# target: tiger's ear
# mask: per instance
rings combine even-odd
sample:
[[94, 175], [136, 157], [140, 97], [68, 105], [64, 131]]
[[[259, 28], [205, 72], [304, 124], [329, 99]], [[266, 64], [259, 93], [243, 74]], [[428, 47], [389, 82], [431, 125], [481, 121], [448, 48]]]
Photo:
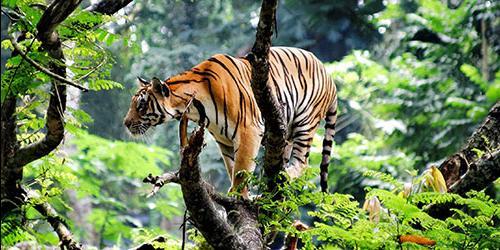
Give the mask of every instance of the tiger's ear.
[[168, 97], [170, 93], [170, 91], [167, 85], [162, 83], [158, 78], [154, 77], [152, 80], [153, 88], [154, 92], [158, 93], [165, 97]]
[[139, 88], [145, 87], [150, 85], [150, 83], [146, 80], [138, 76], [137, 75], [137, 80], [139, 81], [137, 81]]

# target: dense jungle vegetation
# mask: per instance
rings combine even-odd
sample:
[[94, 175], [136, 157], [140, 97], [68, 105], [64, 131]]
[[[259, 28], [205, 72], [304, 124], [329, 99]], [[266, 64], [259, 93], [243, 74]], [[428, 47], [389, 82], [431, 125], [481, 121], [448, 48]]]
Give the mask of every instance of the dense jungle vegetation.
[[[279, 0], [276, 15], [276, 28], [272, 45], [299, 47], [313, 52], [326, 66], [338, 87], [339, 116], [329, 171], [329, 193], [320, 193], [318, 173], [321, 160], [323, 125], [318, 131], [311, 149], [308, 170], [304, 176], [279, 187], [280, 199], [265, 192], [261, 166], [248, 179], [254, 205], [267, 212], [258, 213], [258, 227], [270, 249], [292, 246], [295, 239], [300, 249], [500, 249], [499, 161], [500, 127], [493, 127], [493, 136], [480, 136], [480, 146], [472, 149], [476, 158], [493, 157], [493, 180], [484, 182], [484, 187], [466, 192], [449, 192], [448, 180], [439, 167], [443, 161], [463, 148], [467, 140], [483, 122], [500, 98], [500, 2], [489, 0], [409, 0], [319, 1]], [[129, 249], [149, 243], [156, 249], [212, 249], [187, 214], [181, 187], [176, 184], [167, 184], [149, 198], [152, 186], [142, 181], [149, 174], [158, 175], [178, 169], [181, 163], [177, 120], [157, 127], [140, 138], [130, 137], [122, 122], [137, 87], [136, 76], [165, 78], [188, 69], [218, 52], [242, 57], [253, 48], [261, 1], [225, 0], [114, 1], [113, 6], [100, 6], [98, 1], [80, 1], [4, 0], [2, 4], [2, 64], [1, 87], [2, 121], [2, 200], [1, 249], [80, 249]], [[205, 180], [225, 195], [230, 185], [219, 150], [207, 132], [199, 163]], [[45, 18], [53, 8], [69, 8], [69, 13], [53, 13], [54, 19]], [[53, 146], [52, 126], [64, 136]], [[61, 239], [61, 230], [69, 230], [70, 239]], [[33, 151], [39, 141], [49, 143]], [[10, 153], [27, 151], [21, 158]], [[66, 82], [53, 75], [72, 80]]]

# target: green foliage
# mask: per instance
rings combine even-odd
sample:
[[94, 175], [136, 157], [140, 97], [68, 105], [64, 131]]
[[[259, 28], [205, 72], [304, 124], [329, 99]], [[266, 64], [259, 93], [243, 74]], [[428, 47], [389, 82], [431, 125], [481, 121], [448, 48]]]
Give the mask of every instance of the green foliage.
[[187, 249], [200, 250], [213, 250], [213, 248], [209, 245], [205, 239], [201, 234], [196, 228], [187, 229], [188, 239], [194, 243], [193, 247]]
[[[99, 44], [103, 43], [110, 47], [115, 41], [117, 36], [103, 29], [93, 29], [98, 26], [112, 20], [108, 17], [78, 9], [57, 27], [57, 31], [63, 43], [63, 51], [65, 55], [65, 62], [56, 62], [48, 56], [46, 52], [39, 50], [40, 42], [33, 39], [36, 32], [36, 26], [44, 11], [34, 3], [44, 5], [45, 1], [29, 0], [22, 0], [14, 4], [2, 2], [2, 7], [20, 16], [19, 20], [11, 24], [9, 31], [10, 36], [19, 31], [25, 33], [25, 40], [19, 43], [29, 57], [45, 67], [50, 63], [63, 63], [67, 67], [70, 77], [83, 85], [88, 81], [90, 88], [95, 90], [116, 88], [120, 88], [122, 84], [102, 79], [110, 76], [112, 56]], [[30, 94], [39, 87], [47, 84], [51, 81], [49, 77], [37, 70], [20, 56], [10, 57], [6, 64], [6, 71], [2, 73], [2, 94], [1, 98], [2, 104], [7, 94], [22, 96]], [[9, 40], [2, 40], [2, 49], [13, 48]]]
[[[120, 239], [131, 239], [134, 228], [142, 228], [147, 225], [158, 226], [152, 218], [144, 219], [137, 218], [137, 214], [147, 214], [155, 211], [168, 219], [182, 214], [183, 210], [181, 199], [180, 189], [166, 185], [155, 199], [147, 201], [145, 195], [150, 191], [150, 187], [146, 186], [142, 188], [141, 180], [149, 173], [160, 175], [171, 167], [169, 159], [173, 154], [168, 151], [159, 147], [145, 145], [131, 142], [111, 141], [80, 131], [72, 141], [79, 152], [73, 156], [74, 167], [77, 171], [79, 188], [76, 194], [81, 198], [85, 197], [90, 198], [93, 208], [88, 220], [99, 231], [99, 235], [108, 242], [116, 242]], [[85, 232], [80, 232], [84, 238]], [[130, 207], [135, 208], [130, 211]]]
[[[469, 135], [476, 124], [482, 120], [491, 106], [498, 100], [498, 48], [495, 37], [488, 32], [497, 24], [492, 14], [498, 7], [498, 2], [477, 0], [463, 1], [455, 6], [451, 7], [440, 1], [430, 0], [412, 1], [413, 6], [409, 8], [404, 3], [389, 3], [386, 10], [373, 21], [378, 27], [387, 30], [386, 41], [377, 47], [382, 51], [376, 51], [370, 58], [379, 59], [384, 70], [379, 73], [387, 80], [380, 92], [369, 102], [377, 102], [381, 104], [377, 110], [379, 115], [393, 117], [403, 122], [408, 127], [405, 133], [397, 133], [390, 138], [397, 144], [418, 155], [422, 162], [435, 161], [457, 150], [464, 139], [453, 135]], [[363, 68], [362, 61], [350, 61], [354, 65], [353, 69]], [[372, 82], [372, 77], [366, 77], [363, 81]]]
[[[157, 228], [149, 229], [145, 228], [132, 229], [132, 239], [135, 246], [141, 245], [148, 242], [152, 242], [153, 249], [181, 249], [180, 247], [181, 243], [177, 240], [173, 240], [172, 237], [162, 230]], [[153, 241], [159, 237], [162, 237], [167, 240], [164, 242]]]
[[[302, 241], [304, 249], [395, 249], [401, 245], [406, 249], [419, 249], [423, 247], [413, 243], [399, 243], [399, 235], [412, 235], [421, 236], [436, 242], [435, 249], [493, 249], [500, 244], [498, 237], [500, 231], [498, 223], [500, 216], [500, 205], [482, 192], [469, 192], [465, 198], [455, 194], [417, 191], [422, 178], [414, 178], [411, 192], [407, 194], [400, 192], [404, 185], [385, 173], [370, 171], [366, 173], [367, 176], [378, 177], [395, 188], [390, 191], [382, 189], [371, 189], [366, 196], [367, 201], [375, 196], [380, 202], [375, 218], [368, 215], [373, 211], [360, 209], [359, 203], [352, 196], [338, 193], [328, 194], [317, 192], [312, 179], [311, 170], [306, 175], [282, 189], [285, 198], [281, 201], [269, 200], [264, 197], [271, 197], [264, 194], [257, 202], [264, 210], [273, 211], [271, 219], [263, 212], [259, 219], [267, 233], [275, 231], [298, 236]], [[448, 218], [440, 219], [429, 215], [431, 206], [449, 206], [452, 213]], [[313, 227], [308, 230], [299, 232], [291, 225], [295, 220], [310, 221], [313, 217]], [[302, 215], [302, 210], [311, 210], [311, 203], [314, 203], [314, 210], [308, 212], [309, 218]]]
[[27, 241], [31, 241], [36, 240], [34, 236], [27, 232], [19, 217], [13, 214], [9, 215], [2, 219], [1, 224], [1, 236], [2, 234], [1, 242], [2, 246], [11, 246], [21, 242]]

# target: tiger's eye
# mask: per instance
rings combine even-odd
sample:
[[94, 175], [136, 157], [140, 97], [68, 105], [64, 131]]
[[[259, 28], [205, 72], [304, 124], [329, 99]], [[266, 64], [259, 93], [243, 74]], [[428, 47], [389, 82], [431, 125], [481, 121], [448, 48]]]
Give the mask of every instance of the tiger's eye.
[[146, 99], [142, 96], [138, 98], [137, 103], [137, 107], [136, 107], [139, 113], [145, 113], [147, 109], [148, 105], [146, 104], [148, 104]]

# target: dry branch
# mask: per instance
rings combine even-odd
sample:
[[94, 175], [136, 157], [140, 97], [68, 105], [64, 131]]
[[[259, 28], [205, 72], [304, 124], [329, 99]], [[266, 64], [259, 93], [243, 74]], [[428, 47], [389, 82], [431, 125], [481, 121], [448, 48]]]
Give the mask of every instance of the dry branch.
[[179, 183], [178, 173], [174, 173], [168, 172], [160, 176], [154, 176], [150, 174], [144, 179], [143, 180], [144, 183], [150, 183], [154, 186], [153, 187], [152, 191], [147, 195], [148, 198], [156, 194], [159, 190], [163, 186], [168, 183]]
[[[202, 234], [210, 245], [217, 249], [263, 249], [263, 242], [257, 220], [257, 212], [253, 205], [248, 201], [225, 196], [217, 192], [213, 186], [205, 182], [201, 177], [201, 171], [198, 162], [198, 157], [204, 144], [203, 137], [205, 127], [201, 127], [193, 133], [181, 153], [181, 165], [178, 173], [166, 173], [160, 176], [154, 176], [150, 174], [142, 181], [153, 184], [153, 190], [150, 195], [154, 194], [167, 183], [177, 183], [181, 185], [184, 201], [190, 216], [190, 220], [194, 225]], [[224, 209], [227, 215], [223, 215]]]

